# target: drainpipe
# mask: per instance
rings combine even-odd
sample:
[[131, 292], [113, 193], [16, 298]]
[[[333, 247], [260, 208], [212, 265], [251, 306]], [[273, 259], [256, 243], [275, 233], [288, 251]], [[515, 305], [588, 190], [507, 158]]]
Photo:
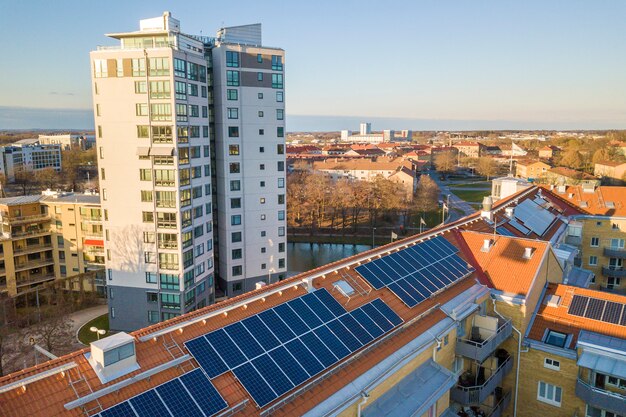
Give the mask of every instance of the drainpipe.
[[[514, 412], [513, 417], [517, 417], [518, 388], [519, 386], [520, 355], [522, 351], [521, 346], [522, 337], [521, 332], [511, 323], [512, 328], [518, 335], [517, 363], [516, 370], [515, 384], [514, 405]], [[496, 302], [495, 298], [492, 298], [493, 305], [494, 311], [497, 315], [507, 321], [507, 319], [498, 312], [496, 308]], [[524, 352], [528, 352], [527, 348]]]
[[364, 391], [360, 394], [362, 395], [362, 400], [359, 402], [357, 410], [357, 417], [361, 417], [361, 413], [362, 407], [366, 404], [368, 400], [370, 395]]

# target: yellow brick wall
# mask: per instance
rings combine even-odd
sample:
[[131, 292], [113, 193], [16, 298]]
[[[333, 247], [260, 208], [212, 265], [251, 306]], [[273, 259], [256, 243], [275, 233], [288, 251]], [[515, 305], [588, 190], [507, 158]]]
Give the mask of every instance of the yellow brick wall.
[[[584, 416], [586, 404], [575, 395], [575, 389], [578, 372], [578, 367], [575, 360], [565, 358], [537, 350], [531, 349], [530, 351], [521, 355], [520, 378], [520, 383], [518, 395], [518, 417], [556, 416], [571, 417], [577, 412], [580, 417]], [[562, 388], [562, 399], [560, 408], [537, 400], [539, 380]], [[560, 371], [552, 370], [544, 367], [545, 357], [560, 361]]]
[[[583, 223], [581, 250], [582, 267], [589, 270], [593, 271], [596, 276], [596, 283], [591, 285], [591, 288], [605, 288], [607, 284], [607, 277], [602, 276], [602, 266], [609, 266], [609, 257], [604, 256], [604, 248], [609, 248], [611, 243], [611, 238], [626, 239], [626, 220], [612, 219], [599, 219], [583, 219], [579, 220]], [[594, 247], [591, 246], [592, 237], [599, 237], [599, 247]], [[598, 261], [596, 266], [590, 265], [589, 260], [590, 256], [596, 256]], [[626, 278], [622, 278], [620, 288], [626, 290]], [[622, 263], [626, 268], [626, 259]], [[612, 228], [615, 223], [617, 229]], [[596, 225], [599, 221], [600, 225]]]

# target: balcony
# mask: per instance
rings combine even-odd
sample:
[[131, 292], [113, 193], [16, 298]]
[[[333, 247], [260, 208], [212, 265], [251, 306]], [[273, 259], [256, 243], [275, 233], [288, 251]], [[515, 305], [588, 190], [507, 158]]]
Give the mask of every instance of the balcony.
[[[513, 365], [513, 361], [511, 356], [508, 356], [498, 367], [489, 378], [486, 379], [482, 384], [469, 386], [463, 386], [461, 377], [457, 386], [452, 388], [450, 398], [454, 401], [463, 405], [477, 405], [483, 403], [488, 396], [492, 394], [497, 387], [501, 385], [504, 378], [507, 374], [511, 372]], [[469, 380], [474, 379], [470, 377]]]
[[578, 378], [575, 390], [576, 395], [589, 405], [619, 414], [624, 413], [624, 404], [626, 404], [626, 396], [616, 393], [604, 390], [590, 385]]
[[16, 263], [15, 268], [15, 272], [19, 271], [31, 269], [54, 264], [54, 259], [52, 258], [46, 258], [44, 259], [34, 260], [20, 263]]
[[614, 258], [626, 259], [626, 250], [622, 248], [621, 249], [617, 248], [606, 247], [603, 249], [604, 255], [605, 257]]
[[455, 351], [457, 355], [473, 359], [482, 362], [493, 353], [498, 346], [504, 341], [512, 335], [512, 328], [511, 321], [509, 320], [499, 323], [499, 326], [494, 334], [484, 340], [480, 336], [480, 334], [472, 335], [472, 339], [457, 338], [456, 350]]
[[621, 267], [610, 266], [608, 267], [603, 266], [602, 269], [602, 275], [606, 276], [607, 277], [626, 277], [626, 270], [625, 270]]
[[48, 244], [34, 245], [30, 245], [22, 247], [18, 247], [14, 248], [14, 254], [24, 254], [38, 252], [46, 250], [52, 250], [53, 248], [52, 243], [46, 243]]

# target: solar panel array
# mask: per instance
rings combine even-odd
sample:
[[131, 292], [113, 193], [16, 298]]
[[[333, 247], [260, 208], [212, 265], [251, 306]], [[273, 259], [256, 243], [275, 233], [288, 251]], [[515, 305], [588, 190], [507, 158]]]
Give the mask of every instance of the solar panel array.
[[586, 296], [574, 295], [568, 310], [568, 314], [619, 325], [626, 326], [626, 305], [621, 303], [598, 299]]
[[555, 215], [531, 200], [524, 200], [515, 207], [514, 212], [515, 217], [524, 224], [524, 227], [531, 230], [538, 235], [542, 236], [555, 219]]
[[402, 323], [402, 319], [381, 300], [377, 299], [349, 312], [325, 289], [320, 289], [184, 343], [186, 347], [209, 376], [213, 378], [231, 370], [258, 405], [262, 407], [376, 339]]
[[471, 273], [473, 269], [457, 255], [458, 249], [442, 237], [439, 236], [356, 267], [355, 269], [370, 285], [376, 289], [387, 287], [409, 307], [414, 307], [429, 297]]
[[227, 407], [228, 405], [201, 369], [196, 369], [105, 410], [93, 417], [165, 417], [169, 416], [176, 417], [208, 417], [214, 415]]

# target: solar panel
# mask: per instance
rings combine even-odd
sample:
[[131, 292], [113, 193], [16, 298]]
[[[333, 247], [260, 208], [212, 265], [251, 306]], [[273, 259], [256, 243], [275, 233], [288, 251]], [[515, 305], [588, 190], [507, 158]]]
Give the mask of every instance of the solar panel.
[[198, 417], [211, 416], [228, 407], [228, 405], [201, 369], [196, 369], [188, 373], [160, 385], [101, 412], [96, 416], [107, 417], [161, 417], [173, 415], [175, 417]]
[[[216, 330], [185, 343], [192, 355], [199, 354], [198, 364], [209, 367], [212, 375], [219, 375], [224, 368], [231, 369], [258, 405], [262, 407], [309, 378], [323, 371], [401, 323], [401, 319], [378, 298], [349, 314], [326, 289], [322, 289], [307, 294], [223, 328]], [[218, 348], [229, 350], [217, 355]], [[217, 359], [219, 366], [213, 364], [212, 359]]]
[[568, 314], [584, 317], [586, 308], [590, 297], [578, 296], [580, 295], [574, 295], [569, 307]]
[[614, 302], [607, 301], [603, 316], [602, 317], [602, 321], [603, 321], [615, 324], [619, 324], [622, 311], [625, 305]]
[[175, 379], [157, 387], [156, 390], [160, 397], [167, 407], [175, 417], [204, 417], [204, 415], [195, 403], [179, 379]]
[[[210, 416], [228, 407], [228, 405], [214, 386], [206, 377], [203, 373], [201, 369], [196, 369], [180, 377], [180, 379], [189, 393], [205, 415]], [[152, 416], [166, 415], [165, 414], [155, 413]]]
[[458, 257], [458, 249], [444, 238], [439, 236], [402, 250], [371, 261], [355, 268], [358, 273], [376, 289], [387, 287], [409, 307], [414, 307], [433, 294], [445, 288], [470, 273], [474, 270]]
[[139, 417], [168, 416], [169, 416], [169, 412], [154, 390], [150, 390], [129, 400], [133, 408]]

